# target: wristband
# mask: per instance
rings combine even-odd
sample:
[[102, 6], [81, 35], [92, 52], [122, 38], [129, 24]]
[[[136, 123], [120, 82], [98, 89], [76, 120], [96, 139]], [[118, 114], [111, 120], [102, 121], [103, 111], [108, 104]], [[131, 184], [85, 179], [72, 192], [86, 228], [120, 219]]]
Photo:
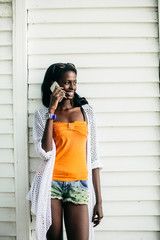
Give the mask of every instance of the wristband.
[[52, 120], [56, 119], [56, 114], [50, 114], [49, 111], [46, 115], [47, 120], [50, 119], [54, 119]]

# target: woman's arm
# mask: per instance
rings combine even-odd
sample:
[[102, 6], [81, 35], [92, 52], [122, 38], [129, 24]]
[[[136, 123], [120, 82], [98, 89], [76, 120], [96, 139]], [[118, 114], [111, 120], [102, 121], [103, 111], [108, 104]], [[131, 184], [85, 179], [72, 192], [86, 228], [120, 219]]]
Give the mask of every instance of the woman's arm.
[[[53, 138], [50, 139], [52, 144], [51, 147], [47, 145], [47, 146], [43, 143], [43, 147], [42, 145], [42, 141], [43, 135], [44, 136], [44, 139], [43, 140], [45, 139], [50, 128], [53, 127], [53, 119], [52, 121], [50, 120], [44, 121], [45, 116], [43, 115], [45, 114], [43, 109], [39, 110], [38, 110], [34, 113], [33, 124], [33, 137], [35, 148], [37, 154], [41, 159], [46, 160], [50, 159], [50, 158], [53, 154], [54, 147], [54, 143]], [[44, 135], [44, 131], [46, 132], [45, 135], [45, 137]], [[47, 149], [51, 149], [49, 150], [47, 152]], [[52, 130], [51, 133], [52, 135]], [[46, 148], [46, 152], [45, 150]]]
[[[42, 148], [47, 152], [51, 150], [52, 149], [52, 145], [53, 129], [53, 119], [48, 119], [46, 122], [46, 123], [42, 139]], [[54, 114], [54, 112], [53, 109], [51, 113], [51, 111], [48, 111], [52, 114]]]
[[96, 203], [102, 203], [101, 191], [100, 184], [100, 179], [99, 168], [96, 168], [92, 170], [92, 176], [93, 182], [95, 193], [96, 199]]
[[[46, 120], [42, 109], [41, 113], [37, 110], [34, 115], [33, 126], [33, 137], [35, 145], [35, 148], [37, 153], [40, 158], [47, 160], [53, 155], [53, 151], [55, 148], [55, 144], [52, 136], [53, 132], [53, 120]], [[63, 98], [68, 98], [64, 95], [65, 96], [61, 96], [58, 94], [57, 93], [61, 92], [65, 92], [63, 89], [63, 87], [58, 87], [57, 89], [56, 87], [50, 96], [49, 110], [50, 114], [54, 114], [56, 108], [57, 108], [59, 100]]]
[[99, 150], [97, 132], [96, 116], [94, 111], [93, 107], [90, 107], [91, 121], [91, 157], [92, 175], [92, 179], [94, 187], [95, 195], [96, 199], [96, 203], [94, 207], [92, 220], [94, 223], [95, 224], [94, 227], [99, 224], [101, 219], [103, 218], [102, 203], [101, 191], [100, 184], [100, 170], [104, 169], [103, 168], [103, 165], [99, 158]]
[[95, 193], [96, 199], [96, 203], [94, 207], [93, 212], [92, 222], [94, 222], [94, 226], [93, 227], [97, 226], [100, 222], [103, 217], [102, 203], [101, 190], [100, 185], [100, 181], [99, 168], [96, 168], [92, 170], [92, 174], [93, 182]]

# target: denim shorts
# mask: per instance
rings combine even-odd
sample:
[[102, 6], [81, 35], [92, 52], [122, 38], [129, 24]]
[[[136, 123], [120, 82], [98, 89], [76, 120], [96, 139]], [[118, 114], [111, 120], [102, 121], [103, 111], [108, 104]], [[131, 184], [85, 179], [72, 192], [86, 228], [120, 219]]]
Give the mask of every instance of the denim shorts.
[[72, 202], [76, 204], [88, 204], [89, 202], [89, 197], [88, 184], [88, 180], [67, 181], [64, 181], [52, 180], [51, 185], [51, 197], [52, 199], [56, 198], [60, 199], [64, 202]]

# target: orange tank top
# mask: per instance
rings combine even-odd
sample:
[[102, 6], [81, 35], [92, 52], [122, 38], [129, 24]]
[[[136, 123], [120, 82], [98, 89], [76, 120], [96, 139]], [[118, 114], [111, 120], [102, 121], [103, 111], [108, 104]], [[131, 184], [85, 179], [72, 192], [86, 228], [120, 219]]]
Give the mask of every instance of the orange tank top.
[[56, 154], [54, 167], [52, 176], [52, 180], [66, 181], [87, 180], [88, 180], [88, 173], [86, 157], [86, 144], [88, 132], [88, 126], [86, 121], [75, 121], [71, 123], [63, 122], [53, 122], [53, 138], [55, 142], [56, 148]]

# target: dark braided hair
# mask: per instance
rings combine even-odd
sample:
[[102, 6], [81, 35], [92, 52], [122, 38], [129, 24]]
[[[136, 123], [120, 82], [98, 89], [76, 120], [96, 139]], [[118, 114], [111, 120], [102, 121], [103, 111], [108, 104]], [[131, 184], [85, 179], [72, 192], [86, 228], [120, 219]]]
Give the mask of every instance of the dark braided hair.
[[[51, 81], [55, 81], [59, 82], [60, 77], [67, 71], [74, 71], [77, 76], [77, 71], [74, 64], [68, 63], [56, 63], [51, 65], [50, 65], [46, 71], [43, 82], [41, 86], [41, 88], [42, 102], [44, 106], [49, 107], [51, 91], [50, 89], [50, 85]], [[88, 104], [88, 102], [85, 97], [80, 97], [75, 91], [74, 96], [74, 107], [78, 107], [85, 104]]]

